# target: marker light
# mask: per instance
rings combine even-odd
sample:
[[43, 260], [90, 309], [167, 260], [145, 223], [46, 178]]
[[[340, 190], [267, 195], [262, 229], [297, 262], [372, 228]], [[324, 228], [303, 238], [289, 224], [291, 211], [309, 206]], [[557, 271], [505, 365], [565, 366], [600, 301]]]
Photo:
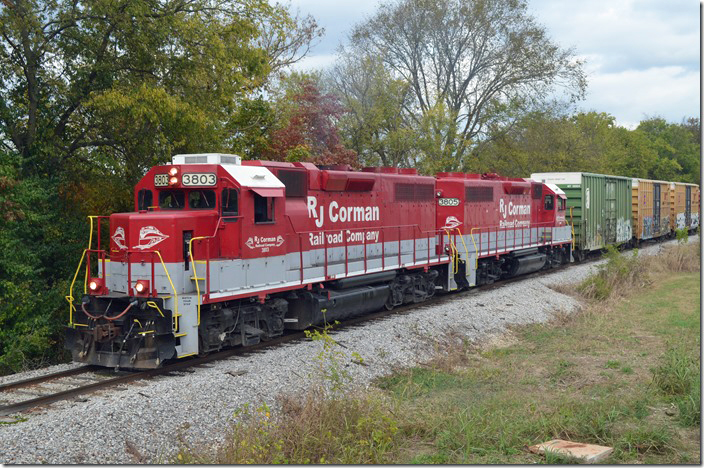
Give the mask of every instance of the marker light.
[[169, 179], [169, 185], [176, 185], [178, 182], [178, 178], [174, 176]]
[[176, 167], [172, 167], [168, 172], [170, 176], [176, 176], [178, 173], [178, 168]]

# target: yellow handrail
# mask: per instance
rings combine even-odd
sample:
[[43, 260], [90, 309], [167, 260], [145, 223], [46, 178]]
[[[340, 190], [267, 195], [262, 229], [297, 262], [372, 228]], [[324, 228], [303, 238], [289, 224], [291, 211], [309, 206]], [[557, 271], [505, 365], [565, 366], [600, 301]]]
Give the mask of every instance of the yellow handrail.
[[571, 228], [572, 238], [572, 249], [574, 252], [575, 246], [575, 233], [574, 228], [573, 211], [573, 207], [570, 207], [570, 217], [571, 225], [570, 223]]
[[193, 273], [195, 280], [196, 287], [197, 293], [197, 322], [200, 326], [201, 301], [201, 297], [199, 285], [199, 279], [197, 276], [197, 271], [195, 267], [195, 262], [193, 258], [192, 247], [193, 241], [198, 240], [209, 238], [211, 236], [201, 236], [189, 239], [189, 256], [191, 264], [191, 268], [193, 269]]
[[[465, 249], [465, 250], [467, 257], [467, 262], [469, 258], [469, 254], [467, 246], [464, 240], [463, 236], [459, 227], [457, 228], [456, 228], [460, 236], [460, 238]], [[475, 245], [475, 249], [476, 251], [476, 247]]]
[[175, 312], [174, 315], [174, 332], [177, 332], [179, 330], [178, 298], [177, 292], [171, 279], [170, 275], [161, 255], [161, 253], [157, 250], [153, 251], [158, 255], [160, 260], [168, 279], [174, 293]]
[[[89, 241], [87, 249], [90, 250], [92, 246], [93, 221], [93, 218], [95, 218], [98, 216], [88, 216], [88, 217], [90, 224], [89, 237]], [[89, 272], [87, 267], [86, 269], [84, 281], [84, 294], [87, 294], [87, 287]]]
[[473, 233], [475, 229], [480, 229], [475, 227], [470, 230], [470, 235], [472, 239], [473, 244], [475, 249], [475, 268], [478, 269], [478, 259], [479, 253], [477, 249], [476, 243], [474, 238], [474, 234]]
[[453, 267], [453, 274], [457, 273], [458, 271], [459, 256], [458, 251], [452, 238], [452, 236], [447, 229], [444, 229], [444, 230], [448, 237], [453, 254], [452, 253]]
[[75, 306], [73, 304], [74, 298], [72, 294], [74, 285], [78, 274], [86, 253], [88, 249], [84, 249], [72, 281], [70, 286], [69, 293], [65, 298], [69, 303], [70, 307], [69, 311], [70, 315], [69, 320], [69, 326], [73, 326], [72, 315], [75, 310]]
[[160, 308], [158, 306], [154, 301], [147, 301], [147, 303], [146, 303], [149, 307], [154, 308], [158, 311], [162, 318], [164, 315]]

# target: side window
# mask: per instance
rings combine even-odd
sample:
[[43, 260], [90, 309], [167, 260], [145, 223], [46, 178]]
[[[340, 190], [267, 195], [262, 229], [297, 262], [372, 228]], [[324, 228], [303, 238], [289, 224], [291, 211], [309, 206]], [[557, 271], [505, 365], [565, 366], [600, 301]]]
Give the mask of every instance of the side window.
[[274, 198], [268, 197], [262, 197], [255, 193], [253, 193], [254, 199], [254, 223], [266, 223], [273, 222], [274, 218]]
[[560, 198], [558, 202], [558, 210], [560, 211], [564, 211], [566, 208], [566, 200], [562, 198]]
[[[228, 217], [239, 216], [238, 201], [238, 191], [235, 189], [224, 188], [222, 192], [221, 216], [226, 218]], [[225, 222], [233, 222], [237, 221], [237, 218], [224, 219]]]
[[159, 191], [159, 206], [163, 209], [183, 209], [185, 201], [185, 196], [183, 191], [171, 190]]
[[189, 207], [192, 209], [208, 209], [212, 210], [216, 208], [215, 197], [215, 192], [212, 190], [194, 190], [189, 192], [188, 201], [189, 199]]
[[546, 195], [544, 199], [544, 208], [546, 211], [550, 211], [554, 209], [553, 195]]
[[148, 210], [151, 205], [152, 207], [153, 201], [153, 194], [151, 190], [147, 189], [143, 189], [138, 192], [138, 211], [143, 211]]

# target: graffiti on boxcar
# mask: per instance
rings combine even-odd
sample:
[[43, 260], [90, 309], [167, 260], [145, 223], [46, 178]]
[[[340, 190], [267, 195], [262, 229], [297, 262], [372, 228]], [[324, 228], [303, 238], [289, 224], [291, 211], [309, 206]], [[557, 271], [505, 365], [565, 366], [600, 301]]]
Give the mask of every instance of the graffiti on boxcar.
[[622, 242], [630, 240], [632, 236], [632, 229], [630, 220], [623, 218], [617, 218], [617, 237], [616, 242]]

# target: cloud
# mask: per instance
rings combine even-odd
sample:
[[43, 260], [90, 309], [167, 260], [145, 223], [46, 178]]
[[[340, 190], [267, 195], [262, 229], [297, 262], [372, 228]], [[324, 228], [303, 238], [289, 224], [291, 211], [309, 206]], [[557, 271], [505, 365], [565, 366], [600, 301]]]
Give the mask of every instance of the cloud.
[[[538, 23], [544, 26], [553, 41], [565, 48], [573, 47], [577, 56], [585, 59], [589, 85], [587, 99], [580, 104], [583, 109], [609, 113], [616, 117], [618, 124], [632, 126], [646, 116], [660, 115], [671, 121], [679, 121], [683, 116], [699, 116], [699, 43], [699, 4], [690, 0], [599, 0], [579, 1], [549, 0], [529, 0], [528, 7]], [[305, 14], [311, 13], [326, 30], [325, 36], [306, 59], [295, 67], [299, 70], [326, 67], [334, 63], [336, 46], [345, 41], [353, 26], [375, 13], [380, 0], [291, 0], [291, 5]]]
[[679, 122], [684, 116], [699, 116], [699, 73], [679, 66], [669, 66], [665, 67], [654, 67], [643, 70], [630, 70], [608, 73], [599, 73], [590, 77], [589, 97], [581, 107], [586, 110], [595, 110], [601, 112], [607, 112], [615, 116], [619, 125], [633, 128], [646, 117], [661, 116], [669, 121]]

